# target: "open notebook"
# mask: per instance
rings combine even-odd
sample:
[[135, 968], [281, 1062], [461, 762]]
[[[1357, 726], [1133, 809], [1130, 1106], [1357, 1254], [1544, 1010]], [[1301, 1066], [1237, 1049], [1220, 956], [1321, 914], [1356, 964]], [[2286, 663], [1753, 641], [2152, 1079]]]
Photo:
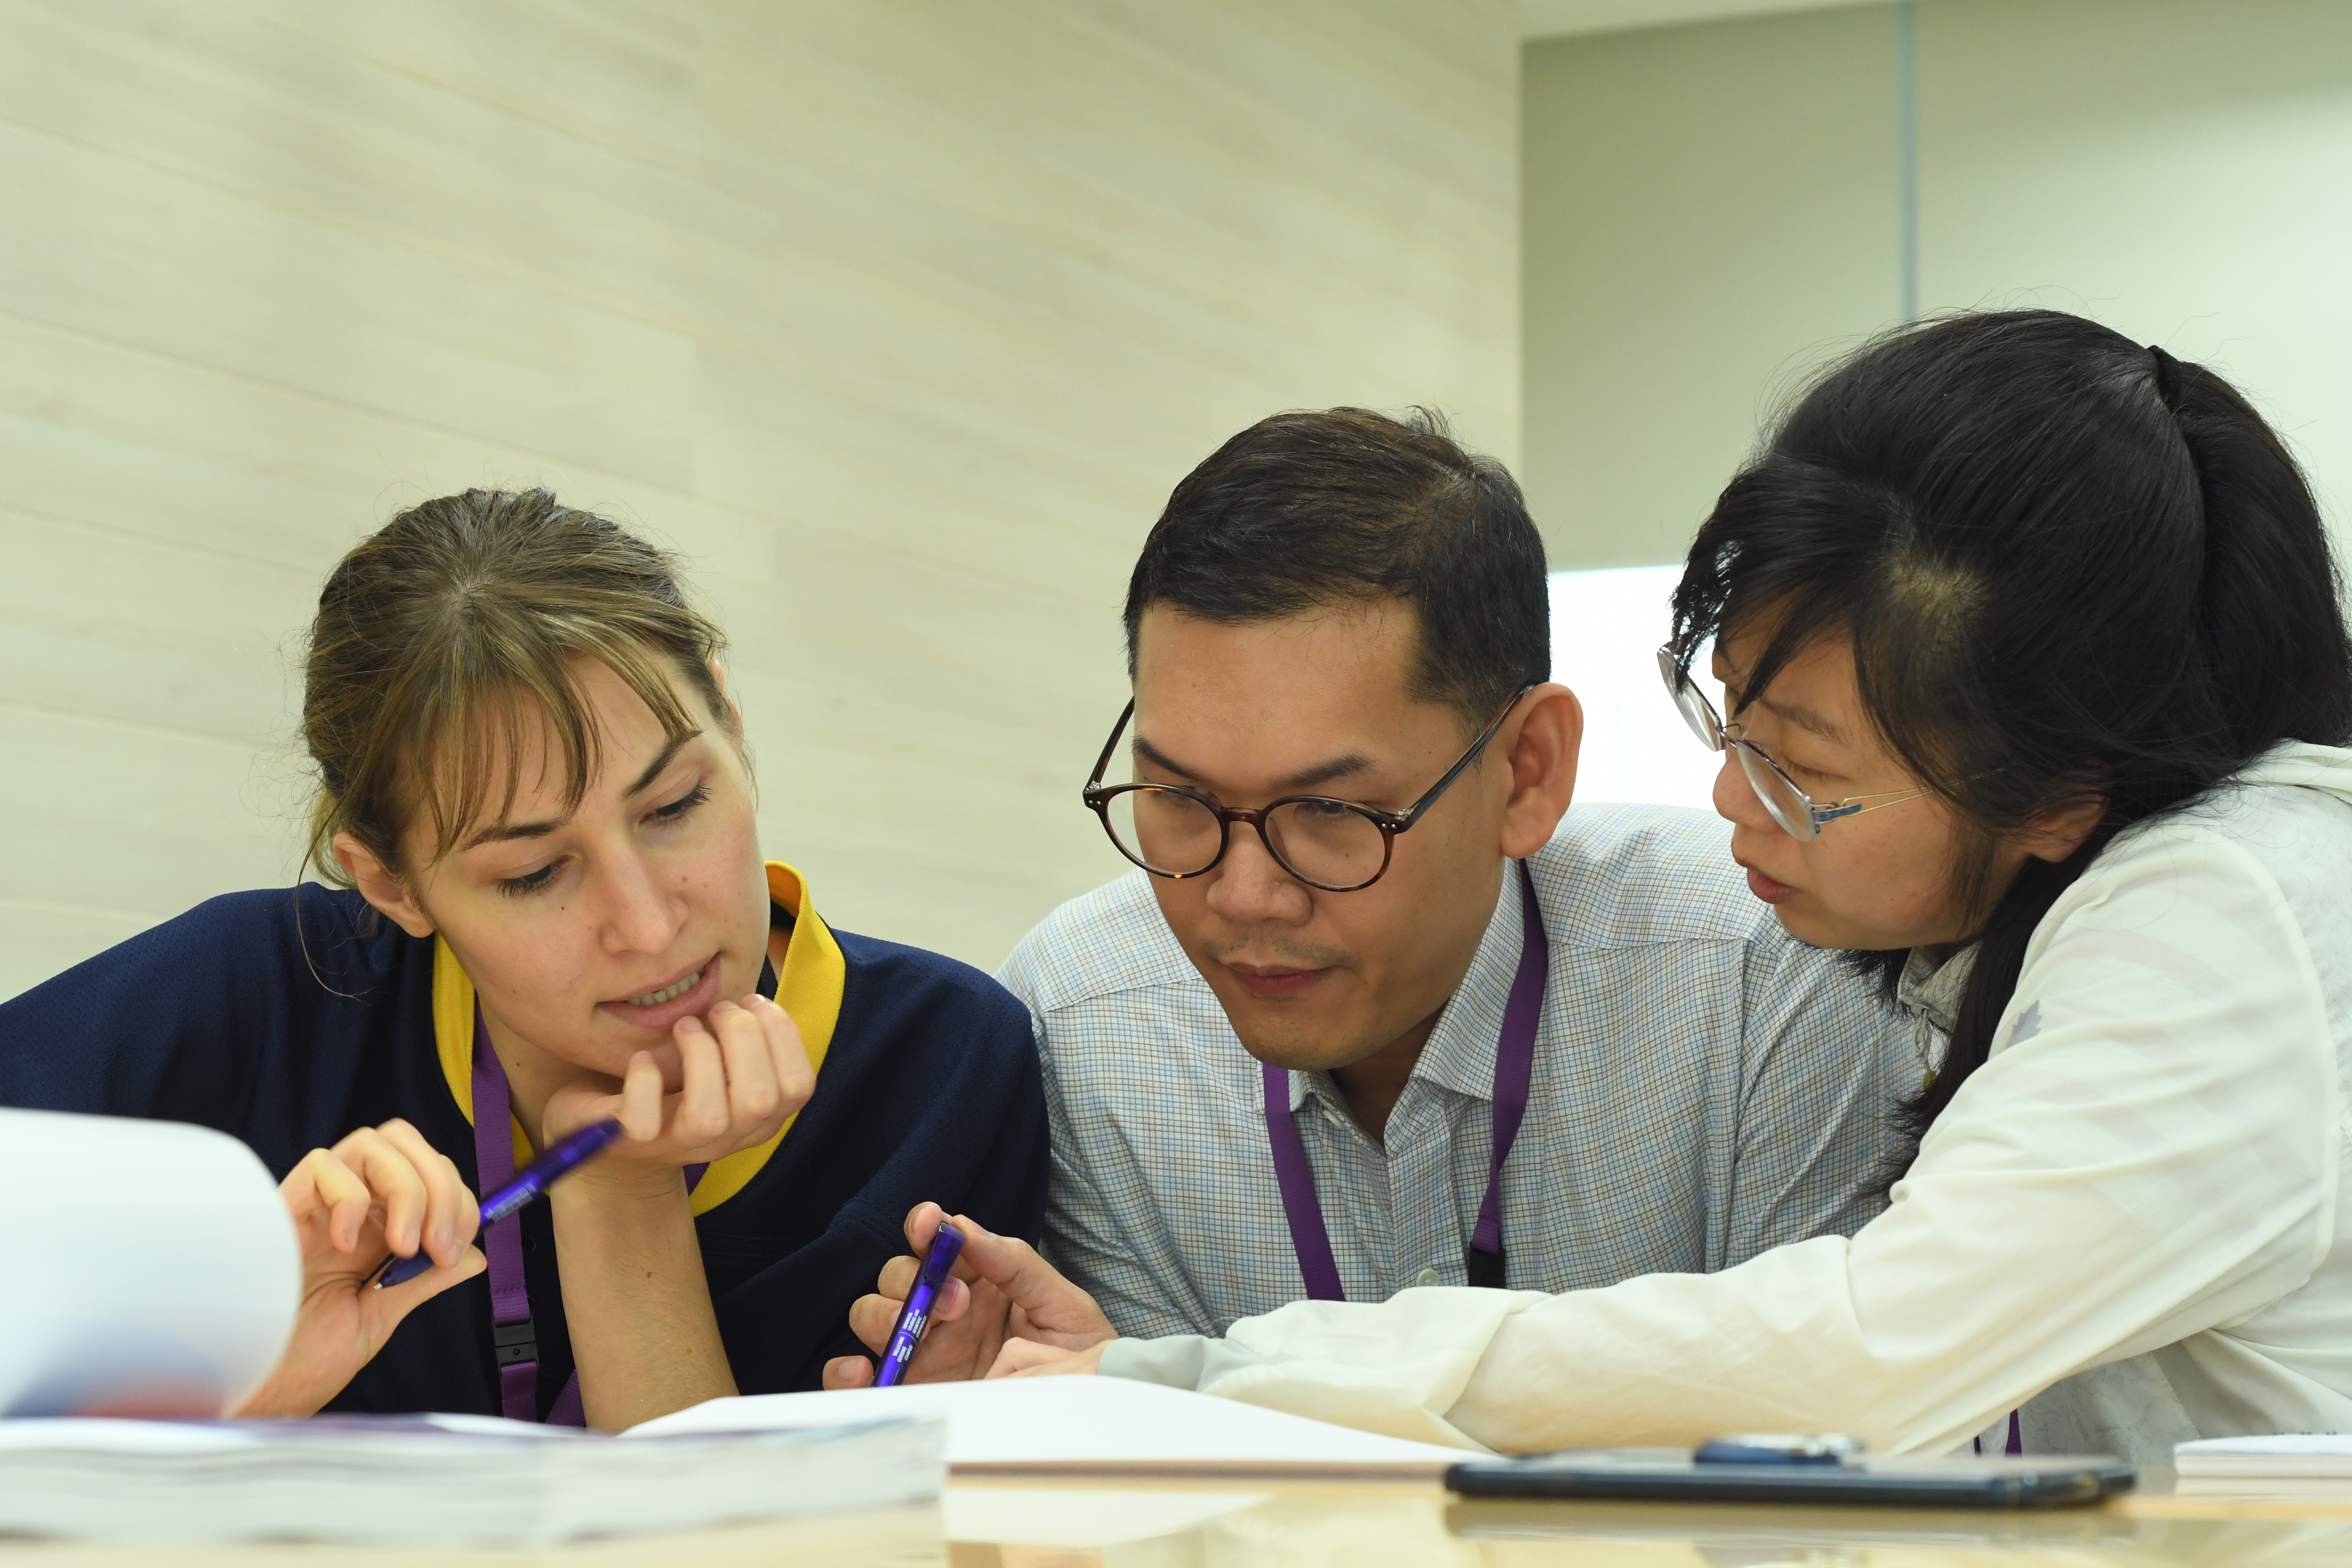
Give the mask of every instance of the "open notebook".
[[1434, 1480], [1447, 1466], [1475, 1455], [1461, 1450], [1378, 1436], [1241, 1403], [1130, 1381], [1090, 1375], [717, 1399], [641, 1426], [631, 1435], [797, 1429], [905, 1415], [945, 1419], [947, 1459], [955, 1476], [1166, 1478], [1252, 1481], [1322, 1479]]

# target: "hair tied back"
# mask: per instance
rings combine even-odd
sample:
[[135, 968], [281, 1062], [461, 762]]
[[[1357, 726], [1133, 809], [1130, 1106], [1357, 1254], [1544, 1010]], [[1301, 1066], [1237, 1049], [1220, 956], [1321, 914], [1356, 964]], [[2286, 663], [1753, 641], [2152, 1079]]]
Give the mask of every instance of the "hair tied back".
[[2155, 385], [2160, 400], [2168, 410], [2178, 411], [2182, 386], [2182, 367], [2179, 362], [2160, 346], [2148, 344], [2148, 352], [2153, 363]]

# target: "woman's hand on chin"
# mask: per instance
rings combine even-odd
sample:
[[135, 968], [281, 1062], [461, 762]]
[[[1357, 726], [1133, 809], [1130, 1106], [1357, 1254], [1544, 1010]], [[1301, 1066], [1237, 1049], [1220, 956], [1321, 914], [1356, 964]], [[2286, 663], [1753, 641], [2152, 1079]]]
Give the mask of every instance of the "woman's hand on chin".
[[[247, 1416], [308, 1416], [339, 1394], [414, 1308], [486, 1268], [484, 1256], [470, 1244], [478, 1227], [478, 1208], [454, 1165], [404, 1121], [394, 1120], [378, 1128], [356, 1130], [330, 1149], [314, 1150], [281, 1182], [280, 1196], [296, 1228], [303, 1271], [302, 1294], [289, 1342], [265, 1383], [231, 1414]], [[366, 1283], [391, 1253], [410, 1257], [422, 1247], [437, 1266], [405, 1283], [378, 1291]]]
[[683, 1018], [672, 1029], [682, 1068], [679, 1089], [667, 1091], [662, 1070], [650, 1051], [633, 1056], [617, 1094], [605, 1088], [611, 1080], [574, 1080], [550, 1095], [542, 1120], [546, 1142], [604, 1117], [620, 1120], [627, 1136], [572, 1179], [575, 1184], [670, 1186], [682, 1167], [708, 1163], [765, 1142], [808, 1100], [815, 1079], [797, 1027], [780, 1005], [754, 994], [739, 1004], [722, 1001], [712, 1007], [706, 1019]]

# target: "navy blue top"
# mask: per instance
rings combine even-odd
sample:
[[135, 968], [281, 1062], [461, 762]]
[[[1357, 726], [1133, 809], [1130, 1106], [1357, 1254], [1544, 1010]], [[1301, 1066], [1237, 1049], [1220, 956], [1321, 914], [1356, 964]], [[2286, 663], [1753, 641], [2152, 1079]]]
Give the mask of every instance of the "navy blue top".
[[[472, 1127], [453, 1099], [437, 1059], [432, 1012], [434, 945], [373, 914], [357, 893], [310, 885], [217, 897], [0, 1005], [0, 1105], [195, 1122], [239, 1137], [281, 1178], [310, 1151], [398, 1116], [411, 1121], [478, 1191]], [[811, 1099], [760, 1173], [695, 1222], [719, 1326], [738, 1388], [746, 1394], [814, 1389], [827, 1358], [863, 1352], [845, 1314], [890, 1258], [904, 1252], [903, 1216], [916, 1203], [930, 1199], [1005, 1234], [1038, 1237], [1048, 1174], [1047, 1129], [1030, 1021], [1024, 1006], [981, 972], [939, 954], [835, 931], [847, 964], [841, 1012]], [[421, 1305], [328, 1409], [500, 1414], [486, 1275]], [[549, 1207], [539, 1203], [521, 1214], [543, 1416], [572, 1373]]]

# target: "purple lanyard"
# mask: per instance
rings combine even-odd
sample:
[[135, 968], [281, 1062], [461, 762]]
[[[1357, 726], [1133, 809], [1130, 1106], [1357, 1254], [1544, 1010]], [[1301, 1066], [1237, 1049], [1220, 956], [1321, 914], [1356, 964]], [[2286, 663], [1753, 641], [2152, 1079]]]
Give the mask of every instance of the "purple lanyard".
[[[1520, 861], [1524, 943], [1497, 1041], [1492, 1106], [1493, 1125], [1489, 1178], [1465, 1258], [1469, 1284], [1503, 1289], [1506, 1277], [1500, 1226], [1500, 1176], [1524, 1116], [1530, 1088], [1535, 1043], [1548, 967], [1549, 946], [1529, 870]], [[1321, 1211], [1312, 1172], [1289, 1103], [1288, 1070], [1266, 1065], [1262, 1069], [1265, 1121], [1284, 1210], [1309, 1300], [1345, 1300], [1337, 1263]]]
[[[486, 1228], [479, 1239], [487, 1257], [493, 1310], [494, 1356], [499, 1370], [502, 1414], [509, 1419], [537, 1422], [537, 1349], [521, 1247], [520, 1212]], [[509, 1081], [488, 1036], [487, 1026], [477, 1000], [471, 1070], [478, 1193], [489, 1194], [513, 1181], [514, 1173]], [[576, 1369], [547, 1414], [546, 1424], [583, 1427], [585, 1419]], [[695, 1164], [684, 1170], [689, 1193], [708, 1167]]]

